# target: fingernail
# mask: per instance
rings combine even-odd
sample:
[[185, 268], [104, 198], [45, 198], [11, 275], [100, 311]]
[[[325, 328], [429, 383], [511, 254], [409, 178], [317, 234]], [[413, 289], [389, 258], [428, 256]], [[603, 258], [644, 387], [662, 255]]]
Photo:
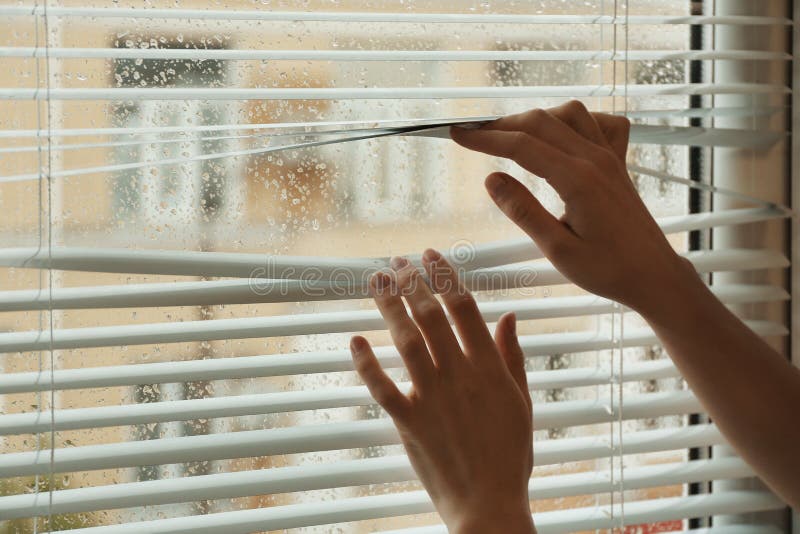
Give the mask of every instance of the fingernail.
[[505, 174], [498, 174], [490, 174], [486, 180], [486, 187], [489, 192], [492, 196], [498, 195], [507, 182]]
[[377, 289], [383, 289], [389, 285], [389, 278], [387, 274], [382, 272], [376, 272], [372, 277], [370, 281], [373, 286]]
[[515, 336], [516, 336], [516, 320], [517, 322], [516, 316], [514, 312], [512, 312], [508, 315], [510, 315], [510, 333]]
[[441, 258], [441, 254], [437, 251], [433, 249], [428, 249], [423, 253], [423, 258], [427, 263], [431, 263], [437, 261]]
[[408, 260], [405, 258], [396, 256], [391, 258], [390, 263], [391, 267], [396, 271], [397, 271], [405, 267], [409, 264]]
[[366, 344], [366, 340], [364, 338], [357, 336], [353, 336], [350, 341], [350, 347], [353, 352], [359, 352], [364, 348]]

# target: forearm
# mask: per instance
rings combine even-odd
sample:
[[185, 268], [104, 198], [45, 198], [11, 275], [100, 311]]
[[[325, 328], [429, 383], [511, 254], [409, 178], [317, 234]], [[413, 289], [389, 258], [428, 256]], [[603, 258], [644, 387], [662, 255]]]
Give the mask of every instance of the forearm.
[[800, 371], [748, 328], [710, 292], [698, 277], [691, 273], [663, 285], [662, 294], [642, 305], [639, 310], [654, 330], [677, 366], [714, 421], [732, 445], [770, 487], [793, 506], [800, 506], [800, 378]]

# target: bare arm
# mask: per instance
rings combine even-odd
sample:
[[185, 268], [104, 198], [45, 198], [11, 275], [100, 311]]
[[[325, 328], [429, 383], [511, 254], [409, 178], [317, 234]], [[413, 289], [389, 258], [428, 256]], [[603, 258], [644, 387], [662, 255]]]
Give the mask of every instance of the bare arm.
[[554, 265], [575, 283], [592, 292], [615, 299], [641, 313], [656, 332], [681, 372], [724, 435], [767, 485], [791, 505], [800, 509], [800, 371], [757, 336], [712, 295], [689, 264], [675, 253], [642, 202], [627, 175], [625, 162], [629, 125], [625, 118], [589, 113], [580, 103], [572, 103], [550, 110], [538, 110], [506, 117], [476, 130], [453, 129], [453, 138], [462, 146], [496, 156], [508, 157], [551, 184], [565, 202], [565, 214], [559, 219], [547, 212], [524, 185], [504, 173], [494, 173], [485, 180], [488, 191], [500, 208], [533, 239]]

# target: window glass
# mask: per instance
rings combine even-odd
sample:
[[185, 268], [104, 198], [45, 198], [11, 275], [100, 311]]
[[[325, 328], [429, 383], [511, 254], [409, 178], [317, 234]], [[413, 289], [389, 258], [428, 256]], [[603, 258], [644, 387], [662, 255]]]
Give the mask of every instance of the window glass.
[[[467, 152], [448, 140], [417, 137], [391, 137], [265, 154], [251, 153], [282, 140], [242, 126], [294, 122], [395, 120], [503, 114], [564, 103], [564, 95], [536, 98], [239, 99], [150, 99], [147, 92], [163, 89], [312, 88], [419, 88], [464, 87], [614, 86], [685, 82], [684, 61], [640, 61], [576, 60], [386, 61], [90, 58], [60, 60], [53, 77], [60, 87], [139, 90], [137, 98], [117, 100], [58, 100], [51, 109], [51, 129], [116, 128], [121, 134], [54, 138], [53, 170], [94, 169], [60, 179], [51, 195], [54, 245], [346, 257], [418, 253], [430, 246], [469, 257], [477, 243], [523, 236], [493, 205], [481, 185], [488, 172], [502, 169], [520, 178], [557, 214], [562, 206], [554, 192], [542, 181], [509, 162]], [[262, 50], [449, 51], [569, 51], [680, 50], [688, 47], [687, 27], [590, 25], [442, 24], [191, 20], [58, 18], [51, 23], [51, 46], [196, 51]], [[57, 351], [54, 362], [58, 369], [343, 349], [350, 334], [313, 335]], [[322, 374], [117, 387], [59, 392], [54, 398], [57, 408], [82, 408], [324, 388], [359, 384], [351, 371]], [[54, 438], [59, 448], [386, 417], [372, 406], [148, 424], [61, 432]], [[342, 301], [61, 311], [53, 315], [58, 328], [225, 319], [373, 308], [371, 301]], [[58, 488], [72, 488], [400, 454], [400, 446], [71, 473], [55, 478]], [[63, 516], [59, 528], [142, 520], [418, 489], [419, 484], [410, 482], [154, 506]], [[301, 2], [303, 10], [495, 13], [612, 14], [612, 1], [447, 2], [440, 0], [393, 2], [320, 1]], [[2, 185], [9, 204], [20, 206], [9, 222], [10, 242], [33, 247], [38, 236], [39, 184]], [[62, 272], [53, 279], [57, 288], [209, 280], [199, 277]], [[655, 216], [685, 214], [689, 200], [683, 188], [634, 174], [633, 179]], [[619, 329], [620, 314], [527, 321], [519, 326], [522, 335]], [[687, 96], [583, 97], [591, 109], [610, 112], [688, 108]], [[685, 177], [688, 151], [680, 146], [633, 145], [628, 161]], [[552, 354], [528, 359], [529, 371], [611, 365], [620, 360], [618, 351]], [[607, 398], [615, 385], [535, 391], [534, 404]], [[479, 301], [537, 298], [581, 294], [574, 286], [561, 285], [477, 294]], [[434, 514], [342, 524], [342, 532], [362, 532], [432, 523]], [[606, 423], [536, 431], [537, 442], [618, 432]], [[631, 2], [630, 14], [688, 14], [686, 0]], [[210, 6], [187, 2], [182, 8], [298, 10], [296, 2], [262, 1], [259, 5], [232, 0]], [[607, 504], [609, 494], [537, 501], [535, 511]], [[681, 379], [625, 382], [624, 395], [681, 390]], [[26, 103], [14, 109], [2, 102], [6, 125], [37, 129], [35, 108]], [[608, 460], [535, 468], [535, 476], [610, 469]], [[35, 172], [41, 162], [28, 153], [0, 159], [4, 174]], [[10, 413], [48, 407], [47, 396], [9, 395], [4, 408]], [[36, 330], [40, 316], [33, 311], [5, 315], [3, 330]], [[685, 424], [682, 416], [624, 422], [624, 433]], [[11, 76], [1, 75], [7, 88], [29, 79], [37, 64], [31, 58], [19, 59]], [[667, 358], [659, 346], [625, 349], [624, 362]], [[33, 273], [12, 270], [6, 288], [34, 289], [40, 282]], [[5, 358], [6, 372], [36, 370], [38, 361], [22, 353]], [[682, 451], [632, 457], [630, 466], [684, 459]], [[19, 451], [46, 447], [48, 435], [8, 440]], [[683, 486], [629, 492], [630, 499], [683, 494]], [[4, 46], [20, 46], [34, 29], [4, 34]], [[377, 346], [391, 343], [385, 331], [365, 333]], [[9, 487], [33, 487], [35, 480], [21, 478], [8, 482]], [[648, 123], [686, 125], [685, 119], [657, 118]], [[643, 325], [628, 314], [625, 330]], [[682, 237], [671, 238], [678, 249], [687, 247]], [[21, 532], [31, 531], [31, 522], [19, 521]], [[301, 532], [331, 532], [326, 525]], [[391, 370], [393, 378], [404, 379], [403, 371]]]

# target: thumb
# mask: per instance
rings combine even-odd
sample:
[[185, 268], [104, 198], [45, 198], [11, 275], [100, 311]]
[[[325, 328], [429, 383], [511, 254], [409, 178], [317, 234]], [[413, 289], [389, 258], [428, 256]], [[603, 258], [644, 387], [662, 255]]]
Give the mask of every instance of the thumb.
[[565, 243], [575, 238], [574, 234], [549, 212], [541, 204], [526, 186], [506, 173], [494, 172], [487, 177], [485, 183], [486, 188], [493, 200], [504, 213], [508, 217], [532, 238], [544, 253], [549, 256], [557, 242]]
[[524, 364], [524, 354], [520, 346], [516, 333], [516, 318], [515, 313], [511, 312], [503, 315], [498, 321], [495, 333], [495, 341], [499, 351], [512, 377], [521, 391], [530, 410], [532, 404]]

